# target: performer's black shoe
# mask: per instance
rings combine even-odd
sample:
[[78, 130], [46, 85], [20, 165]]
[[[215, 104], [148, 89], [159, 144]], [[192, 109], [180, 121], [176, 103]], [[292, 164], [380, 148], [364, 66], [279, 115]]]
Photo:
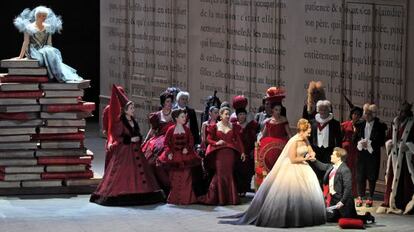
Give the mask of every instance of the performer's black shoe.
[[375, 217], [373, 216], [372, 215], [370, 212], [366, 212], [365, 214], [365, 218], [367, 223], [375, 223]]

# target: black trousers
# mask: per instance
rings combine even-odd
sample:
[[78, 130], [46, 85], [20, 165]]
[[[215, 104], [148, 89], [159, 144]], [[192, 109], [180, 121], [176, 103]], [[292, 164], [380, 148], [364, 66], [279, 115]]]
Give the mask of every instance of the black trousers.
[[[346, 202], [341, 202], [345, 205], [342, 208], [333, 210], [333, 212], [327, 212], [327, 221], [330, 222], [337, 222], [341, 218], [350, 218], [361, 219], [365, 225], [366, 223], [368, 218], [364, 215], [358, 215], [355, 208], [354, 202], [352, 198], [348, 198]], [[337, 193], [336, 195], [331, 195], [331, 199], [330, 206], [334, 206], [335, 205], [341, 200]]]
[[365, 150], [358, 152], [358, 161], [356, 166], [357, 168], [357, 184], [358, 194], [361, 198], [365, 196], [366, 184], [367, 179], [369, 183], [369, 196], [372, 198], [375, 190], [376, 182], [378, 178], [380, 166], [380, 149], [376, 149], [378, 150], [374, 150], [372, 154]]

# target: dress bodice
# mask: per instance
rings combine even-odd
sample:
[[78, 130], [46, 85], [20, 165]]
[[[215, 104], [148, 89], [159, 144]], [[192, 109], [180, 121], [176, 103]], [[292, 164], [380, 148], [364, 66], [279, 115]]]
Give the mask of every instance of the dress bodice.
[[157, 111], [159, 112], [155, 112], [150, 115], [149, 120], [152, 128], [157, 131], [156, 135], [164, 135], [170, 126], [174, 125], [174, 123], [171, 118], [166, 119], [166, 118], [162, 116], [162, 111]]
[[308, 150], [307, 146], [303, 145], [299, 146], [297, 148], [297, 156], [301, 156], [303, 157], [308, 151]]
[[30, 34], [29, 42], [34, 48], [39, 49], [46, 45], [47, 45], [48, 39], [50, 35], [51, 34], [45, 31], [47, 30], [42, 30], [44, 31], [39, 31], [31, 35]]
[[266, 133], [265, 137], [284, 138], [288, 138], [288, 135], [286, 131], [286, 124], [288, 124], [287, 120], [286, 122], [276, 124], [270, 123], [270, 120], [268, 120], [265, 124], [266, 129]]
[[222, 132], [224, 131], [217, 130], [216, 133], [218, 139], [220, 140], [220, 139], [226, 142], [227, 143], [235, 143], [236, 135], [234, 134], [234, 130], [232, 129], [230, 130], [226, 133]]
[[181, 151], [186, 147], [189, 142], [185, 133], [180, 133], [178, 134], [173, 134], [173, 142], [174, 150], [177, 151]]

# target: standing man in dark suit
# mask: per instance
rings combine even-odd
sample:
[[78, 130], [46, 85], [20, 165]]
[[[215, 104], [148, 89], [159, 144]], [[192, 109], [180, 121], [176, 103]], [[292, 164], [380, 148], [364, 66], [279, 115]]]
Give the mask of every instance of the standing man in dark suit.
[[[330, 111], [331, 107], [331, 103], [327, 100], [321, 100], [317, 102], [317, 113], [314, 118], [311, 122], [312, 131], [309, 140], [316, 154], [316, 158], [323, 163], [330, 163], [330, 157], [334, 148], [337, 147], [341, 147], [342, 140], [342, 136], [340, 124], [337, 120], [334, 119], [333, 115]], [[323, 178], [324, 172], [319, 171], [321, 170], [313, 169], [317, 175], [321, 184]]]
[[356, 129], [353, 140], [355, 144], [357, 144], [358, 155], [357, 170], [357, 180], [358, 198], [355, 205], [358, 207], [362, 206], [362, 200], [365, 196], [366, 182], [368, 179], [369, 185], [369, 195], [366, 200], [366, 207], [372, 207], [373, 203], [373, 197], [379, 173], [380, 166], [381, 148], [385, 143], [385, 137], [387, 128], [386, 124], [382, 123], [376, 115], [377, 109], [376, 105], [367, 103], [363, 107], [363, 116], [364, 120], [355, 125]]
[[311, 165], [324, 172], [323, 182], [325, 191], [324, 190], [327, 207], [329, 207], [333, 210], [327, 212], [327, 222], [337, 222], [341, 218], [352, 218], [361, 219], [365, 223], [368, 221], [374, 222], [375, 218], [369, 213], [365, 214], [364, 216], [358, 215], [356, 211], [352, 194], [352, 177], [351, 172], [345, 162], [346, 156], [347, 155], [346, 150], [338, 147], [335, 147], [330, 157], [331, 164], [326, 164], [314, 159]]
[[191, 132], [194, 139], [194, 143], [195, 145], [200, 144], [200, 138], [197, 117], [194, 109], [189, 107], [188, 104], [188, 100], [189, 102], [190, 94], [185, 91], [181, 91], [177, 93], [176, 99], [177, 105], [172, 108], [175, 109], [181, 109], [186, 110], [187, 114], [187, 119], [188, 119], [186, 124], [190, 129]]

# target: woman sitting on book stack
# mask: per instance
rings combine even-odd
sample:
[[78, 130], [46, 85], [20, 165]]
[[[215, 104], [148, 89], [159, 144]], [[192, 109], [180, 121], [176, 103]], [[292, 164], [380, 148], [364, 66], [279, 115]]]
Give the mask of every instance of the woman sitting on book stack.
[[60, 51], [52, 46], [52, 36], [55, 32], [59, 32], [62, 28], [62, 24], [61, 17], [55, 15], [51, 9], [43, 6], [39, 6], [32, 10], [26, 9], [14, 20], [14, 24], [18, 29], [19, 31], [24, 33], [24, 41], [19, 56], [15, 59], [22, 59], [26, 56], [28, 58], [38, 60], [41, 66], [46, 66], [48, 73], [50, 79], [54, 79], [59, 82], [69, 82], [82, 80], [82, 78], [77, 75], [76, 70], [68, 66], [62, 62], [62, 57]]

